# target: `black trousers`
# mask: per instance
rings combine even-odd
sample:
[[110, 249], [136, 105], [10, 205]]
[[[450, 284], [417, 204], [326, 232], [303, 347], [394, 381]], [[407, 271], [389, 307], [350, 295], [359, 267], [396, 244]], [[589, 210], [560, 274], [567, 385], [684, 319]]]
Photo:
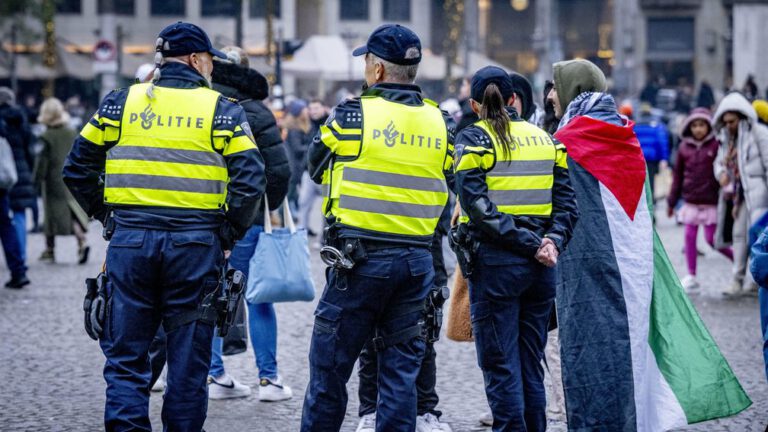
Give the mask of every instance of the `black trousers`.
[[[364, 346], [359, 358], [359, 387], [358, 391], [359, 403], [359, 415], [362, 416], [374, 413], [377, 405], [378, 389], [377, 381], [378, 377], [378, 366], [376, 353], [371, 341]], [[417, 391], [417, 415], [432, 414], [439, 418], [442, 413], [436, 409], [439, 399], [435, 389], [436, 381], [436, 352], [432, 343], [427, 343], [425, 355], [416, 383]], [[438, 287], [447, 285], [447, 273], [444, 262], [442, 250], [442, 243], [443, 235], [436, 233], [431, 250], [435, 272], [434, 285]]]

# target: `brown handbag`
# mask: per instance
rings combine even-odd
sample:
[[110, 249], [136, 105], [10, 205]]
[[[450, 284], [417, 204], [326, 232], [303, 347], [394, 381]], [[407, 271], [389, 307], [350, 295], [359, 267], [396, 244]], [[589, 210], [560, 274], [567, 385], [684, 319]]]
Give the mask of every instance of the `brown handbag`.
[[472, 328], [470, 312], [469, 290], [467, 280], [464, 278], [458, 265], [455, 272], [455, 280], [452, 292], [450, 298], [450, 306], [446, 331], [446, 335], [449, 339], [460, 342], [470, 342], [474, 341], [472, 334]]

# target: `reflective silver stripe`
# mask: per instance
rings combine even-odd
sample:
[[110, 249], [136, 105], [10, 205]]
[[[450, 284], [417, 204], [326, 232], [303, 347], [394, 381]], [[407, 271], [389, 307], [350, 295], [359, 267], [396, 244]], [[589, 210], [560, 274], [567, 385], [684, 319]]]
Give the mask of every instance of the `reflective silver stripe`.
[[129, 188], [152, 189], [173, 191], [203, 193], [208, 194], [223, 194], [226, 187], [226, 181], [196, 179], [175, 177], [137, 174], [107, 174], [105, 188]]
[[322, 184], [320, 185], [321, 189], [321, 192], [323, 197], [328, 197], [330, 192], [330, 185], [328, 184]]
[[490, 176], [519, 176], [542, 175], [549, 175], [553, 174], [554, 160], [514, 160], [512, 161], [501, 161], [497, 162], [493, 169], [486, 175]]
[[407, 175], [367, 170], [350, 167], [344, 168], [343, 180], [382, 186], [394, 187], [432, 192], [447, 192], [447, 186], [444, 180]]
[[492, 202], [498, 206], [525, 205], [533, 205], [550, 204], [552, 201], [552, 193], [550, 189], [532, 189], [528, 190], [493, 190], [489, 191], [489, 197]]
[[339, 200], [339, 207], [344, 209], [391, 215], [421, 218], [439, 218], [443, 211], [444, 206], [440, 205], [428, 205], [404, 203], [395, 202], [364, 198], [346, 195], [342, 195]]
[[154, 147], [132, 146], [118, 145], [108, 151], [108, 158], [112, 160], [134, 160], [181, 163], [208, 166], [227, 167], [224, 158], [219, 154], [214, 152], [179, 149], [160, 148]]

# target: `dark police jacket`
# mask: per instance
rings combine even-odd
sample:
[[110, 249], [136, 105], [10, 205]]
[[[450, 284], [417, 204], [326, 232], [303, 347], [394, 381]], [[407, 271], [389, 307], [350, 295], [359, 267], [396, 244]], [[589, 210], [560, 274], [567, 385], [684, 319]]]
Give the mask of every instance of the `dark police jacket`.
[[[131, 228], [146, 228], [166, 230], [177, 230], [220, 229], [224, 221], [236, 231], [234, 237], [239, 238], [253, 222], [265, 189], [264, 164], [262, 157], [257, 149], [242, 151], [224, 157], [228, 173], [226, 214], [223, 210], [184, 209], [137, 206], [108, 207], [104, 202], [104, 186], [103, 175], [108, 151], [118, 142], [104, 142], [102, 146], [91, 142], [79, 134], [65, 163], [63, 171], [64, 181], [78, 202], [89, 215], [103, 222], [109, 211], [114, 210], [116, 225]], [[161, 77], [155, 85], [159, 87], [184, 88], [208, 87], [208, 83], [199, 73], [189, 66], [178, 63], [167, 63], [161, 67]], [[121, 122], [129, 88], [113, 90], [103, 100], [97, 114], [114, 122]], [[219, 97], [214, 116], [232, 117], [239, 120], [228, 124], [213, 124], [214, 129], [232, 129], [246, 120], [244, 111], [240, 106], [224, 97]], [[102, 127], [93, 117], [90, 121], [94, 127]]]
[[[490, 199], [485, 170], [479, 168], [456, 171], [456, 191], [460, 190], [464, 200], [473, 210], [469, 224], [470, 232], [475, 239], [492, 244], [503, 249], [510, 249], [527, 256], [533, 256], [539, 248], [543, 237], [548, 237], [554, 242], [559, 251], [563, 252], [572, 235], [574, 227], [579, 217], [575, 194], [567, 169], [555, 164], [553, 175], [552, 198], [552, 211], [550, 217], [523, 216], [501, 213]], [[481, 146], [492, 149], [493, 143], [484, 130], [476, 126], [471, 126], [462, 130], [456, 138], [456, 152], [458, 161], [462, 157], [466, 146]], [[508, 113], [513, 122], [523, 122], [514, 108], [508, 108]], [[560, 143], [553, 137], [552, 142]]]
[[[383, 98], [389, 101], [412, 106], [420, 106], [425, 103], [419, 86], [410, 84], [378, 83], [363, 91], [362, 96], [375, 96]], [[313, 181], [318, 184], [322, 183], [324, 171], [329, 168], [332, 160], [336, 157], [322, 141], [320, 132], [314, 138], [308, 149], [308, 170]], [[327, 120], [326, 124], [336, 121], [342, 129], [362, 129], [364, 125], [362, 106], [360, 98], [346, 100], [337, 105]], [[429, 247], [432, 241], [432, 236], [423, 239], [362, 230], [347, 226], [343, 226], [337, 235], [341, 238], [350, 237], [393, 243], [424, 246]], [[450, 115], [443, 110], [442, 114], [447, 132], [448, 148], [448, 157], [453, 157], [452, 151], [455, 132], [455, 123]], [[449, 189], [454, 190], [453, 171], [449, 169], [444, 171], [445, 178]], [[334, 223], [334, 217], [326, 215], [329, 225]]]

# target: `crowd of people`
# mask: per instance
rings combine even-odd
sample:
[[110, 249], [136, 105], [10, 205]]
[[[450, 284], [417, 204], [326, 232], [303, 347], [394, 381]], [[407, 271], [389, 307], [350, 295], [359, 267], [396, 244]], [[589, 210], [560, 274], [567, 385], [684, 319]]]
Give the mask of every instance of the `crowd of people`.
[[[497, 430], [544, 430], [553, 419], [577, 428], [616, 428], [647, 415], [651, 430], [685, 424], [685, 417], [635, 410], [631, 375], [653, 373], [634, 369], [638, 352], [672, 356], [648, 348], [649, 330], [627, 309], [648, 310], [650, 287], [675, 295], [676, 281], [657, 288], [657, 247], [653, 241], [654, 198], [666, 196], [667, 214], [684, 226], [687, 271], [681, 285], [689, 295], [697, 293], [698, 226], [703, 226], [705, 241], [733, 263], [733, 283], [722, 291], [729, 298], [765, 287], [766, 234], [750, 239], [765, 224], [768, 211], [768, 102], [754, 99], [758, 92], [732, 93], [690, 111], [678, 130], [671, 129], [651, 104], [617, 104], [608, 92], [604, 72], [585, 59], [558, 63], [540, 98], [524, 76], [487, 66], [464, 80], [458, 97], [438, 105], [424, 97], [415, 82], [422, 50], [418, 36], [403, 26], [382, 25], [355, 54], [366, 59], [363, 95], [343, 99], [331, 110], [320, 98], [288, 98], [282, 110], [270, 109], [268, 80], [251, 66], [241, 47], [214, 48], [202, 28], [178, 22], [160, 32], [155, 63], [138, 69], [135, 85], [111, 92], [91, 119], [75, 125], [61, 100], [46, 99], [33, 119], [8, 89], [0, 88], [0, 134], [12, 151], [17, 180], [9, 190], [0, 190], [0, 235], [11, 278], [6, 287], [21, 288], [31, 283], [26, 274], [27, 208], [37, 209], [38, 194], [42, 194], [45, 249], [39, 260], [55, 262], [55, 236], [75, 235], [78, 247], [76, 263], [87, 263], [90, 250], [86, 238], [90, 218], [113, 225], [106, 263], [112, 317], [99, 341], [107, 360], [104, 375], [108, 383], [105, 422], [107, 430], [149, 430], [149, 390], [164, 391], [163, 423], [172, 430], [201, 430], [208, 400], [248, 397], [252, 390], [224, 370], [224, 341], [201, 315], [186, 319], [215, 283], [225, 261], [247, 277], [265, 220], [263, 199], [271, 212], [286, 204], [316, 243], [344, 258], [332, 264], [315, 315], [301, 430], [339, 431], [347, 408], [346, 383], [359, 360], [359, 432], [388, 431], [450, 432], [438, 408], [434, 340], [424, 337], [424, 303], [434, 290], [449, 284], [441, 244], [447, 235], [460, 261], [456, 278], [468, 285], [469, 322], [491, 411], [481, 421]], [[258, 400], [277, 402], [294, 397], [277, 364], [277, 319], [273, 303], [246, 303], [247, 325], [259, 375]], [[729, 367], [708, 367], [722, 359], [717, 349], [692, 353], [717, 382], [732, 376]], [[725, 406], [746, 408], [748, 401], [734, 376], [735, 388]], [[585, 357], [608, 360], [617, 376], [604, 377]], [[760, 289], [762, 331], [768, 335], [768, 296]], [[708, 401], [707, 419], [738, 413], [717, 410], [721, 400]], [[176, 130], [158, 119], [171, 112], [179, 116]], [[544, 372], [551, 374], [552, 389], [544, 390]], [[621, 163], [622, 177], [604, 167]], [[671, 183], [659, 181], [671, 164]], [[183, 128], [185, 118], [203, 132]], [[768, 341], [765, 337], [766, 373], [768, 377]], [[318, 199], [323, 199], [322, 216], [316, 213]], [[33, 120], [45, 127], [33, 134]], [[180, 103], [191, 96], [198, 104]]]
[[[0, 190], [0, 236], [6, 261], [11, 277], [4, 286], [14, 289], [22, 288], [30, 283], [27, 273], [27, 249], [28, 233], [43, 233], [45, 240], [45, 248], [38, 260], [51, 263], [55, 261], [55, 237], [75, 235], [78, 245], [76, 260], [80, 265], [87, 262], [90, 250], [86, 240], [89, 218], [67, 190], [61, 176], [62, 166], [82, 122], [77, 116], [81, 108], [73, 98], [68, 107], [56, 98], [48, 98], [37, 108], [29, 97], [23, 106], [17, 104], [15, 95], [10, 88], [2, 87], [0, 91], [0, 136], [10, 148], [13, 158], [12, 165], [6, 165], [5, 169], [13, 168], [17, 180], [10, 187]], [[38, 200], [41, 196], [44, 210], [41, 224]], [[28, 209], [31, 213], [31, 228], [28, 222]]]

